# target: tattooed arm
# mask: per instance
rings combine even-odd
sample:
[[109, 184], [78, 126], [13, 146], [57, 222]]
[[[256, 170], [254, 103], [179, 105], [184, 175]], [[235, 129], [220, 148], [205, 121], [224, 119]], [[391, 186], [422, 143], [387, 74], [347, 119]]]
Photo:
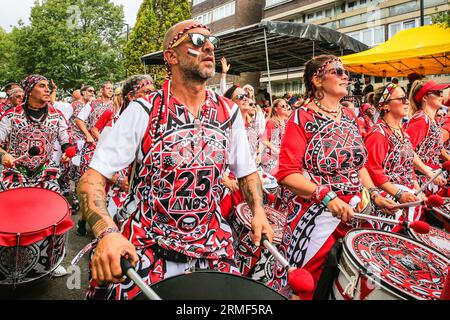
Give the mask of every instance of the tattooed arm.
[[260, 246], [261, 236], [262, 234], [266, 234], [270, 242], [273, 240], [274, 233], [272, 228], [270, 224], [267, 219], [266, 215], [264, 211], [263, 202], [263, 194], [261, 182], [260, 178], [257, 172], [255, 172], [245, 177], [238, 179], [239, 184], [239, 188], [245, 200], [249, 206], [252, 211], [254, 215], [252, 222], [252, 231], [253, 240], [256, 246]]
[[[113, 227], [117, 227], [108, 212], [106, 205], [106, 194], [105, 190], [106, 182], [106, 178], [96, 171], [89, 168], [81, 178], [77, 188], [78, 197], [83, 217], [89, 224], [96, 238], [107, 229]], [[99, 283], [117, 283], [121, 281], [122, 277], [122, 271], [120, 265], [120, 257], [128, 255], [131, 259], [134, 265], [138, 260], [135, 248], [128, 240], [119, 233], [112, 233], [107, 235], [99, 241], [92, 259], [92, 278]]]

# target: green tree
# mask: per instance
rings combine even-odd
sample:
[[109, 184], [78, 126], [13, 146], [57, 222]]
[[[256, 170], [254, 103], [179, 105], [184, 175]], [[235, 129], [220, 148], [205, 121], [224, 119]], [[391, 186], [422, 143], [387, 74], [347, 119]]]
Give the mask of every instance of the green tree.
[[[162, 50], [162, 46], [165, 34], [168, 29], [176, 23], [190, 18], [190, 7], [187, 0], [143, 0], [139, 10], [136, 23], [131, 33], [130, 38], [124, 49], [125, 59], [125, 66], [129, 74], [141, 74], [145, 72], [141, 57], [146, 54]], [[155, 81], [160, 85], [165, 78], [165, 68], [160, 66], [151, 66], [147, 68], [147, 72], [153, 76]]]
[[436, 24], [439, 23], [443, 24], [447, 27], [450, 27], [450, 10], [448, 10], [446, 11], [440, 12], [434, 16], [432, 18], [432, 22]]
[[36, 0], [30, 16], [31, 25], [18, 28], [16, 33], [17, 53], [20, 57], [20, 67], [27, 73], [38, 73], [54, 80], [59, 87], [66, 90], [71, 90], [85, 84], [98, 85], [107, 80], [115, 82], [122, 80], [125, 76], [125, 72], [123, 68], [123, 56], [120, 49], [125, 45], [124, 28], [124, 17], [123, 6], [117, 6], [109, 0], [46, 0], [41, 2]]
[[1, 86], [7, 83], [12, 82], [16, 82], [23, 78], [26, 72], [18, 65], [19, 57], [17, 54], [17, 42], [15, 41], [17, 34], [18, 29], [14, 28], [10, 33], [5, 32], [1, 27], [0, 30], [0, 82]]

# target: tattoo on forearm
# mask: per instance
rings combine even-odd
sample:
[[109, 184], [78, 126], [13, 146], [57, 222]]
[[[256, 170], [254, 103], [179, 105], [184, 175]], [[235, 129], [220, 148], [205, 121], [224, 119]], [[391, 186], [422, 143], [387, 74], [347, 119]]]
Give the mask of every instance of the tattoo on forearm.
[[240, 189], [245, 200], [253, 212], [257, 205], [263, 207], [263, 195], [261, 182], [256, 173], [252, 175], [248, 176], [238, 180]]
[[105, 182], [94, 179], [87, 173], [80, 181], [78, 187], [78, 196], [83, 217], [90, 225], [95, 235], [97, 235], [113, 223], [109, 215], [106, 204]]

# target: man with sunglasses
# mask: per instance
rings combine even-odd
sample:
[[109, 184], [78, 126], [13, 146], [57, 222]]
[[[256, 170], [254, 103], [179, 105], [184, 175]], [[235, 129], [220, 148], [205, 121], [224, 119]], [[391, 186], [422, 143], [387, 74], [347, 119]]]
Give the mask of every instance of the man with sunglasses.
[[[149, 284], [157, 282], [169, 277], [198, 269], [211, 269], [223, 272], [238, 273], [234, 260], [231, 229], [221, 214], [219, 205], [223, 192], [222, 175], [228, 164], [239, 181], [240, 188], [255, 215], [252, 224], [254, 240], [258, 246], [263, 232], [272, 240], [273, 232], [262, 207], [262, 190], [256, 168], [251, 158], [243, 124], [238, 107], [229, 100], [206, 89], [206, 81], [215, 74], [215, 59], [214, 50], [219, 44], [218, 38], [210, 35], [209, 28], [192, 20], [178, 23], [167, 31], [163, 45], [168, 77], [161, 90], [152, 92], [142, 104], [134, 102], [125, 110], [105, 140], [97, 149], [89, 168], [80, 181], [78, 191], [81, 207], [99, 243], [92, 257], [91, 280], [88, 298], [133, 299], [140, 290], [128, 279], [124, 281], [120, 263], [120, 257], [128, 257], [138, 272]], [[117, 172], [133, 163], [130, 185], [130, 194], [123, 208], [113, 221], [109, 216], [105, 203], [105, 182]]]

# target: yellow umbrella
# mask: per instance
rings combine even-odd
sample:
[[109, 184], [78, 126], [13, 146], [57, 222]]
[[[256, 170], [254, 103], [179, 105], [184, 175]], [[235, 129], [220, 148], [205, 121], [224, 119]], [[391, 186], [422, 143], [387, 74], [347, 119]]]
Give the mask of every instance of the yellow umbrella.
[[399, 32], [386, 42], [369, 50], [354, 54], [343, 56], [341, 59], [346, 68], [355, 73], [360, 73], [368, 75], [387, 77], [404, 76], [414, 72], [422, 75], [441, 74], [450, 74], [450, 63], [449, 59], [450, 49], [450, 29], [442, 25], [436, 24], [404, 30]]

